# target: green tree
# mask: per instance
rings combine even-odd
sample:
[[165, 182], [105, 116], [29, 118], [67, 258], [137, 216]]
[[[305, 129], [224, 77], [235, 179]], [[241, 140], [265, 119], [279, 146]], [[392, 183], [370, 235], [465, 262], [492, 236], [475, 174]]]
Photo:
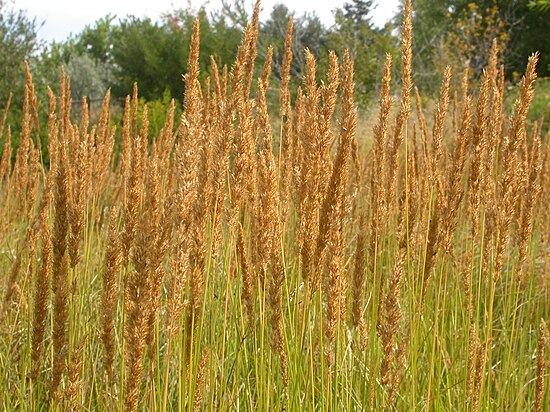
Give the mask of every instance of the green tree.
[[294, 79], [300, 77], [305, 63], [304, 51], [307, 47], [317, 59], [321, 60], [323, 56], [327, 54], [327, 30], [317, 16], [311, 14], [307, 14], [297, 17], [284, 4], [276, 4], [273, 8], [269, 18], [260, 26], [259, 54], [264, 54], [268, 46], [272, 45], [274, 49], [273, 58], [273, 73], [278, 78], [283, 61], [285, 52], [284, 48], [289, 19], [292, 17], [293, 21], [293, 30], [292, 49], [293, 57], [291, 69], [291, 74]]
[[189, 10], [179, 9], [165, 15], [160, 22], [154, 22], [148, 18], [142, 19], [130, 17], [120, 22], [120, 25], [112, 29], [112, 46], [109, 46], [109, 52], [112, 57], [113, 69], [113, 92], [115, 96], [122, 96], [130, 92], [134, 81], [139, 82], [140, 94], [148, 100], [162, 99], [166, 89], [172, 97], [180, 102], [184, 86], [181, 75], [185, 73], [193, 22], [196, 17], [200, 20], [201, 37], [200, 48], [200, 63], [201, 72], [205, 77], [210, 71], [210, 55], [214, 56], [220, 66], [232, 63], [241, 38], [241, 30], [228, 24], [225, 15], [215, 14], [210, 20], [204, 9], [199, 10], [198, 16], [193, 15]]
[[119, 26], [113, 32], [113, 43], [112, 52], [114, 67], [114, 82], [112, 89], [115, 96], [123, 97], [131, 92], [133, 83], [137, 81], [139, 85], [140, 94], [148, 100], [160, 99], [167, 88], [173, 96], [181, 95], [183, 89], [181, 75], [184, 71], [188, 45], [188, 40], [178, 27], [156, 23], [149, 18], [142, 19], [133, 17], [129, 17], [121, 22]]
[[359, 103], [367, 104], [378, 86], [384, 60], [385, 53], [395, 51], [396, 41], [391, 33], [393, 29], [390, 23], [381, 29], [375, 28], [371, 21], [371, 15], [373, 8], [373, 0], [352, 0], [351, 3], [345, 3], [343, 8], [335, 10], [335, 25], [329, 36], [328, 47], [341, 55], [345, 49], [350, 49], [351, 54], [355, 61], [356, 83], [356, 93]]
[[[540, 51], [540, 62], [537, 69], [539, 76], [550, 76], [548, 67], [550, 63], [550, 26], [548, 22], [548, 16], [529, 7], [529, 2], [514, 0], [415, 0], [414, 5], [413, 24], [414, 28], [413, 45], [414, 56], [413, 60], [415, 83], [427, 90], [436, 91], [439, 83], [439, 76], [434, 76], [434, 72], [442, 72], [444, 65], [462, 63], [468, 61], [475, 71], [479, 72], [486, 63], [487, 53], [493, 38], [497, 38], [500, 43], [507, 77], [512, 80], [516, 74], [523, 73], [528, 56], [535, 51]], [[400, 24], [402, 17], [402, 6], [396, 17], [396, 23]]]
[[104, 77], [101, 63], [94, 61], [88, 54], [72, 54], [66, 67], [66, 71], [71, 80], [71, 96], [74, 102], [80, 102], [85, 95], [90, 102], [97, 102], [102, 100], [108, 87]]
[[98, 62], [107, 63], [112, 63], [113, 36], [116, 31], [116, 25], [113, 23], [116, 17], [114, 15], [108, 14], [108, 15], [97, 20], [93, 26], [86, 26], [74, 41], [74, 50], [81, 55], [85, 53]]
[[31, 60], [41, 45], [37, 37], [37, 32], [39, 25], [36, 19], [29, 19], [22, 10], [14, 10], [8, 7], [5, 1], [0, 0], [0, 107], [3, 107], [11, 90], [14, 95], [14, 106], [16, 106], [22, 101], [23, 89], [25, 83], [24, 68], [23, 64], [25, 60]]
[[365, 24], [372, 28], [370, 15], [372, 11], [376, 6], [373, 5], [374, 1], [372, 0], [352, 0], [352, 3], [345, 3], [343, 7], [343, 17], [348, 20], [352, 22], [353, 26], [358, 30]]
[[529, 4], [529, 7], [535, 10], [538, 10], [544, 12], [549, 12], [550, 10], [550, 0], [531, 0]]
[[[537, 72], [540, 77], [550, 77], [550, 26], [549, 22], [550, 14], [542, 9], [531, 9], [525, 2], [521, 2], [515, 8], [510, 7], [509, 13], [513, 12], [517, 13], [519, 21], [510, 31], [510, 38], [508, 44], [509, 52], [505, 57], [506, 70], [509, 77], [514, 78], [515, 76], [524, 72], [527, 59], [529, 55], [537, 51], [540, 53], [539, 63], [537, 68]], [[505, 3], [515, 3], [510, 0]]]

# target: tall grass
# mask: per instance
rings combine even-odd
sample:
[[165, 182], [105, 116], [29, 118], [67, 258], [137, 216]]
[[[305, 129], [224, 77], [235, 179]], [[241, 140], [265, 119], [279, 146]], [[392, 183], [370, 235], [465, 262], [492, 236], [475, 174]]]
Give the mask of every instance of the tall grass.
[[[543, 120], [531, 124], [526, 121], [536, 79], [537, 54], [529, 58], [512, 116], [506, 116], [504, 78], [496, 42], [481, 80], [447, 69], [431, 116], [422, 105], [421, 93], [413, 87], [411, 2], [406, 1], [402, 38], [400, 90], [391, 91], [392, 56], [386, 56], [378, 115], [373, 130], [358, 130], [354, 95], [354, 70], [351, 56], [331, 54], [325, 82], [320, 82], [314, 56], [306, 49], [303, 85], [293, 94], [290, 90], [292, 20], [288, 25], [277, 122], [268, 109], [266, 95], [271, 86], [271, 47], [262, 70], [255, 69], [259, 3], [246, 30], [234, 66], [219, 68], [213, 58], [210, 76], [203, 85], [199, 80], [199, 23], [195, 23], [185, 82], [184, 112], [175, 120], [173, 103], [158, 135], [149, 134], [147, 107], [140, 109], [138, 85], [126, 99], [122, 126], [111, 123], [108, 92], [96, 123], [90, 120], [85, 103], [79, 120], [71, 111], [70, 80], [62, 73], [59, 96], [50, 91], [48, 125], [38, 125], [32, 77], [28, 74], [20, 142], [11, 166], [11, 132], [3, 114], [0, 132], [7, 137], [0, 165], [0, 240], [3, 302], [0, 320], [0, 404], [3, 410], [293, 410], [478, 410], [542, 411], [548, 409], [548, 342], [550, 250], [550, 138], [541, 136]], [[50, 165], [42, 165], [37, 128], [48, 128]], [[114, 153], [116, 129], [121, 127], [120, 153]]]

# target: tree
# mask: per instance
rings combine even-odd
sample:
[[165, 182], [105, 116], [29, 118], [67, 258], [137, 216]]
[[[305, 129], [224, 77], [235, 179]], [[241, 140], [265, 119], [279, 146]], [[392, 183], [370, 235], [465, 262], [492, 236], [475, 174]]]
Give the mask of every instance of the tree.
[[[435, 66], [434, 62], [437, 55], [437, 51], [441, 49], [445, 35], [450, 29], [452, 23], [447, 17], [451, 1], [449, 0], [416, 0], [413, 5], [413, 80], [415, 84], [425, 91], [436, 91], [440, 82], [440, 78], [436, 74]], [[404, 1], [402, 0], [394, 20], [396, 26], [401, 27], [403, 21]]]
[[101, 64], [95, 61], [87, 54], [73, 54], [70, 58], [66, 68], [66, 71], [71, 81], [71, 96], [73, 101], [80, 102], [85, 95], [90, 102], [102, 100], [108, 87], [105, 81]]
[[80, 54], [87, 54], [96, 61], [106, 63], [112, 61], [113, 36], [117, 26], [113, 24], [116, 16], [109, 14], [108, 15], [97, 20], [92, 27], [87, 25], [77, 37], [74, 42], [75, 51]]
[[353, 22], [354, 28], [357, 28], [358, 30], [365, 24], [370, 28], [372, 28], [371, 19], [370, 15], [372, 11], [377, 6], [373, 5], [373, 0], [352, 0], [352, 3], [345, 3], [343, 7], [343, 17], [349, 21]]
[[114, 67], [114, 82], [112, 89], [114, 95], [120, 97], [131, 93], [133, 83], [137, 81], [139, 85], [140, 94], [148, 100], [161, 99], [166, 88], [172, 96], [181, 96], [183, 92], [183, 87], [181, 75], [184, 72], [188, 46], [188, 40], [185, 35], [178, 27], [156, 23], [149, 18], [142, 19], [133, 17], [129, 17], [120, 23], [120, 26], [113, 31], [113, 43], [112, 52]]
[[[448, 14], [449, 18], [454, 22], [446, 33], [441, 51], [441, 62], [445, 65], [450, 65], [456, 70], [464, 69], [467, 64], [475, 78], [480, 77], [483, 68], [487, 65], [493, 40], [497, 40], [500, 50], [506, 50], [510, 29], [501, 16], [499, 6], [495, 3], [484, 6], [471, 1], [463, 8], [450, 7]], [[445, 67], [439, 67], [439, 71], [443, 71]]]
[[22, 100], [23, 93], [22, 93], [25, 82], [23, 64], [25, 60], [30, 60], [41, 45], [37, 37], [37, 32], [39, 25], [35, 19], [30, 19], [21, 11], [12, 10], [7, 7], [5, 1], [0, 0], [0, 107], [4, 106], [10, 91], [14, 93], [14, 106], [17, 106]]
[[288, 25], [289, 19], [293, 17], [293, 33], [292, 48], [293, 58], [291, 68], [291, 74], [293, 78], [300, 78], [305, 62], [304, 51], [307, 47], [319, 61], [327, 54], [327, 30], [317, 16], [307, 13], [297, 17], [289, 11], [288, 7], [282, 4], [276, 4], [273, 8], [269, 18], [261, 25], [260, 29], [259, 52], [264, 54], [270, 44], [274, 47], [273, 60], [273, 72], [275, 76], [279, 76], [279, 72], [284, 58], [284, 46]]
[[391, 33], [393, 28], [390, 23], [382, 29], [376, 29], [371, 22], [371, 13], [374, 8], [372, 0], [352, 0], [352, 3], [345, 3], [342, 9], [335, 10], [335, 25], [329, 36], [328, 47], [341, 55], [345, 49], [349, 49], [355, 62], [356, 82], [356, 93], [359, 103], [367, 104], [378, 87], [384, 60], [383, 56], [388, 52], [394, 52], [396, 47], [395, 40]]
[[[529, 55], [537, 51], [540, 53], [539, 62], [537, 68], [537, 72], [540, 77], [550, 77], [550, 24], [548, 23], [549, 13], [543, 11], [546, 9], [531, 9], [523, 1], [513, 10], [518, 15], [519, 23], [511, 29], [508, 45], [510, 51], [505, 57], [505, 67], [510, 78], [514, 78], [515, 76], [524, 72], [526, 63]], [[507, 1], [511, 3], [516, 3], [509, 0]], [[544, 1], [539, 3], [543, 5]]]
[[[550, 63], [550, 26], [547, 21], [548, 16], [529, 7], [528, 2], [515, 0], [415, 0], [414, 5], [413, 24], [414, 28], [413, 45], [414, 56], [413, 60], [415, 83], [427, 90], [434, 91], [438, 89], [439, 77], [433, 75], [437, 71], [441, 72], [446, 64], [456, 65], [468, 61], [474, 70], [479, 72], [486, 63], [487, 52], [494, 37], [500, 42], [501, 53], [508, 79], [514, 79], [514, 76], [524, 71], [528, 56], [535, 51], [540, 51], [540, 60], [537, 70], [539, 76], [550, 76], [548, 67]], [[397, 25], [402, 19], [402, 6], [396, 17]]]
[[531, 0], [528, 6], [534, 10], [538, 10], [544, 13], [549, 12], [550, 10], [550, 0]]

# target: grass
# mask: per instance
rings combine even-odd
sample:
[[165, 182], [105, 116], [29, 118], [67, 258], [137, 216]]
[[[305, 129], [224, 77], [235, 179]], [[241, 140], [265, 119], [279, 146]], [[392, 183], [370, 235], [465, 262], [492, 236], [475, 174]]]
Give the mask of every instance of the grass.
[[[289, 88], [291, 22], [288, 30], [278, 117], [268, 113], [266, 99], [270, 76], [270, 51], [261, 75], [254, 79], [259, 4], [243, 36], [241, 48], [227, 79], [214, 63], [207, 85], [199, 83], [198, 54], [199, 28], [195, 25], [189, 59], [183, 115], [175, 118], [171, 104], [163, 129], [150, 134], [147, 108], [140, 103], [137, 86], [127, 99], [121, 124], [111, 121], [108, 94], [96, 123], [90, 124], [85, 108], [78, 118], [70, 113], [70, 80], [62, 74], [59, 95], [50, 98], [48, 125], [37, 125], [32, 76], [27, 72], [23, 129], [13, 166], [10, 146], [5, 146], [0, 169], [1, 212], [0, 255], [2, 305], [0, 321], [0, 404], [3, 410], [177, 411], [198, 410], [367, 410], [546, 411], [548, 403], [548, 341], [550, 249], [550, 144], [541, 122], [527, 120], [536, 82], [536, 56], [530, 57], [511, 116], [507, 111], [504, 83], [495, 45], [482, 78], [468, 85], [468, 77], [447, 69], [438, 99], [429, 115], [411, 95], [411, 4], [407, 0], [403, 32], [401, 90], [391, 91], [391, 56], [386, 59], [380, 103], [373, 120], [359, 119], [353, 98], [353, 63], [348, 55], [331, 54], [327, 83], [318, 84], [315, 58], [306, 51], [305, 76], [293, 102]], [[45, 168], [35, 141], [39, 127], [48, 129], [51, 163]], [[11, 132], [2, 122], [0, 136]]]

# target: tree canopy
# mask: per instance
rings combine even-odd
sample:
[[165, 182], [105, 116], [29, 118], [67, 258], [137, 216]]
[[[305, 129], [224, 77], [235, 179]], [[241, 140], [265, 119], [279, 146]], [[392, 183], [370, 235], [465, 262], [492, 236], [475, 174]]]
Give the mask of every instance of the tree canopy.
[[38, 39], [37, 32], [39, 25], [35, 19], [29, 19], [23, 11], [10, 9], [4, 0], [0, 0], [0, 107], [3, 107], [11, 90], [14, 95], [16, 100], [22, 100], [22, 92], [25, 81], [23, 66], [24, 60], [30, 60], [41, 44]]
[[[233, 62], [249, 12], [244, 0], [223, 0], [221, 9], [208, 13], [204, 8], [194, 11], [188, 8], [176, 8], [157, 19], [107, 15], [64, 41], [45, 45], [37, 40], [38, 23], [19, 11], [8, 9], [4, 1], [0, 1], [0, 100], [5, 101], [10, 89], [20, 96], [23, 85], [23, 60], [31, 60], [36, 78], [55, 85], [60, 66], [64, 65], [73, 80], [73, 99], [80, 99], [84, 94], [98, 100], [108, 87], [114, 96], [122, 98], [131, 91], [133, 82], [139, 82], [141, 96], [148, 100], [163, 100], [166, 94], [180, 102], [184, 86], [181, 75], [185, 73], [193, 20], [198, 17], [201, 25], [200, 66], [202, 75], [208, 76], [212, 55], [220, 68]], [[522, 72], [529, 54], [540, 50], [539, 76], [550, 76], [550, 28], [546, 0], [521, 1], [515, 0], [414, 0], [414, 82], [428, 90], [436, 91], [439, 80], [435, 73], [442, 73], [445, 65], [450, 64], [455, 67], [468, 63], [476, 75], [482, 69], [494, 38], [501, 44], [507, 79], [512, 80]], [[295, 15], [286, 5], [278, 4], [260, 21], [259, 54], [260, 64], [268, 45], [274, 46], [273, 68], [275, 88], [284, 53], [284, 41], [289, 18], [293, 16], [294, 26], [292, 74], [299, 79], [304, 65], [303, 49], [308, 48], [317, 58], [321, 71], [328, 63], [328, 50], [334, 50], [340, 55], [348, 48], [355, 61], [356, 74], [356, 92], [360, 103], [368, 104], [377, 92], [385, 53], [395, 51], [399, 43], [397, 27], [400, 23], [401, 11], [383, 27], [376, 27], [372, 21], [372, 12], [378, 3], [373, 0], [348, 0], [342, 7], [334, 10], [334, 23], [328, 27], [314, 14]]]
[[[507, 78], [513, 80], [524, 71], [528, 56], [538, 50], [540, 56], [537, 71], [540, 77], [550, 76], [550, 27], [547, 16], [538, 9], [536, 4], [530, 7], [528, 1], [510, 0], [415, 0], [413, 6], [414, 10], [413, 19], [414, 33], [413, 42], [416, 83], [435, 91], [440, 80], [433, 76], [434, 71], [442, 73], [445, 65], [450, 64], [456, 69], [467, 63], [473, 71], [473, 75], [477, 75], [485, 65], [493, 39], [498, 41], [502, 56]], [[396, 17], [397, 23], [401, 22], [403, 3]], [[546, 0], [539, 2], [542, 6]]]

